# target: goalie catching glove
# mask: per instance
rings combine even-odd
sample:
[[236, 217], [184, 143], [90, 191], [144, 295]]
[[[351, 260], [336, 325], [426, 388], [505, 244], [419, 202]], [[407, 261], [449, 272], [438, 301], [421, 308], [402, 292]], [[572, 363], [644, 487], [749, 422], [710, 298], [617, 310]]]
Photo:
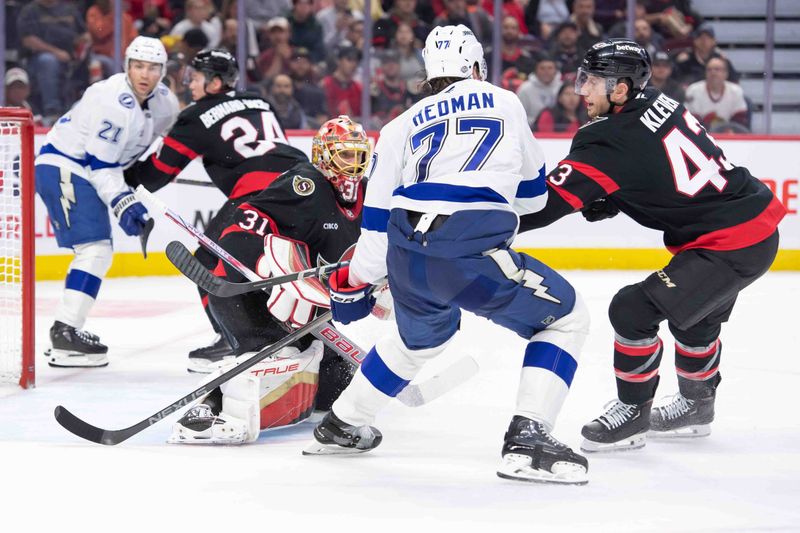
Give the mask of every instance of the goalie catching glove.
[[[268, 302], [269, 311], [278, 320], [295, 328], [303, 327], [314, 315], [316, 307], [328, 308], [330, 305], [327, 291], [319, 280], [312, 277], [280, 285], [272, 288]], [[311, 268], [308, 247], [305, 243], [270, 234], [265, 237], [264, 255], [257, 265], [256, 273], [264, 278], [288, 274]]]

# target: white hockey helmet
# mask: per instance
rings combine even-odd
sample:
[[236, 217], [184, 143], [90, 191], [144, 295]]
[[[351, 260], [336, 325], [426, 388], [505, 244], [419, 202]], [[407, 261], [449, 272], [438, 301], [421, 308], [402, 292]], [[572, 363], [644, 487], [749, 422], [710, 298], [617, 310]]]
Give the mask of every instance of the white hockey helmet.
[[482, 46], [470, 29], [460, 23], [456, 26], [437, 26], [429, 33], [422, 53], [425, 67], [427, 80], [446, 77], [465, 78], [471, 77], [475, 62], [479, 65], [480, 76], [483, 81], [487, 78], [487, 69]]
[[130, 61], [137, 60], [160, 64], [162, 72], [162, 79], [166, 72], [166, 65], [168, 58], [166, 50], [164, 46], [159, 39], [142, 36], [137, 36], [126, 49], [125, 56], [125, 72], [127, 73]]

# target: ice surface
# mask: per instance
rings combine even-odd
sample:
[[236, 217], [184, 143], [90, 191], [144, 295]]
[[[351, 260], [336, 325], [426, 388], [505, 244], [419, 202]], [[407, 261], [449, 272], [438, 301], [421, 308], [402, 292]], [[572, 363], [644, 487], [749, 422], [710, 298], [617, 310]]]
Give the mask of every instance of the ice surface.
[[[194, 388], [198, 377], [185, 372], [186, 353], [213, 337], [189, 281], [177, 277], [106, 280], [87, 326], [110, 346], [110, 366], [99, 369], [52, 369], [39, 358], [36, 390], [0, 387], [0, 531], [307, 531], [339, 533], [354, 529], [380, 532], [416, 528], [420, 533], [450, 526], [453, 531], [554, 531], [691, 531], [800, 530], [800, 419], [796, 401], [800, 378], [800, 274], [771, 272], [741, 294], [731, 321], [723, 328], [723, 378], [711, 437], [683, 442], [649, 442], [643, 450], [590, 457], [590, 483], [584, 487], [551, 486], [500, 480], [495, 474], [504, 432], [512, 414], [524, 342], [508, 332], [468, 314], [453, 348], [431, 365], [441, 366], [467, 349], [483, 366], [477, 377], [426, 407], [410, 408], [394, 403], [377, 420], [385, 441], [375, 452], [355, 457], [303, 457], [300, 452], [311, 436], [309, 423], [265, 434], [254, 444], [238, 447], [189, 447], [164, 444], [176, 414], [115, 448], [83, 442], [59, 427], [53, 418], [53, 408], [60, 403], [89, 422], [107, 428], [124, 428], [159, 410]], [[611, 350], [612, 334], [605, 309], [618, 288], [644, 278], [645, 272], [565, 272], [582, 293], [592, 312], [593, 328], [554, 435], [577, 448], [581, 425], [600, 413], [605, 402], [614, 396]], [[37, 283], [37, 353], [43, 352], [62, 282]], [[366, 348], [391, 325], [371, 319], [343, 329]], [[676, 392], [670, 335], [664, 327], [665, 355], [659, 396]]]

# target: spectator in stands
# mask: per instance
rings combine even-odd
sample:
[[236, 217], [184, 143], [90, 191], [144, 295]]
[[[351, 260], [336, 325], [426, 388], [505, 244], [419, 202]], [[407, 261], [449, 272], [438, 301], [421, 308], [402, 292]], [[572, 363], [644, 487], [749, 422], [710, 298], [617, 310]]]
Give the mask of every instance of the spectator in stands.
[[429, 26], [418, 17], [415, 11], [417, 3], [417, 0], [395, 0], [394, 5], [386, 15], [375, 22], [373, 30], [373, 46], [380, 48], [385, 48], [391, 45], [392, 38], [394, 37], [400, 24], [405, 24], [410, 28], [415, 39], [423, 44], [430, 30]]
[[86, 30], [83, 17], [70, 3], [59, 0], [35, 0], [21, 9], [17, 23], [19, 33], [23, 47], [29, 53], [28, 70], [34, 74], [35, 90], [39, 93], [44, 124], [50, 126], [67, 108], [77, 95], [70, 94], [67, 79], [68, 70], [74, 65], [76, 48], [88, 46], [90, 38]]
[[[526, 23], [524, 9], [520, 0], [502, 0], [502, 12], [499, 16], [504, 16], [508, 15], [512, 16], [516, 19], [523, 34], [528, 34], [529, 30]], [[482, 7], [490, 17], [495, 16], [494, 9], [494, 0], [482, 0]]]
[[[86, 26], [91, 38], [93, 57], [102, 64], [104, 78], [109, 76], [115, 72], [113, 59], [114, 55], [114, 19], [113, 8], [111, 0], [95, 0], [86, 13]], [[122, 29], [121, 53], [124, 53], [130, 43], [138, 34], [130, 14], [124, 12], [121, 17]]]
[[662, 51], [657, 51], [651, 56], [652, 60], [652, 72], [649, 84], [680, 103], [683, 103], [685, 99], [685, 93], [683, 87], [675, 80], [671, 77], [673, 68], [671, 59], [667, 53]]
[[246, 17], [254, 21], [257, 29], [261, 29], [271, 20], [276, 17], [285, 16], [290, 10], [292, 6], [291, 0], [245, 0], [245, 7]]
[[176, 51], [184, 55], [186, 61], [190, 63], [197, 53], [208, 48], [208, 38], [204, 31], [199, 28], [192, 28], [187, 31], [182, 40], [179, 41]]
[[532, 125], [542, 110], [555, 104], [557, 94], [561, 85], [561, 81], [556, 63], [552, 57], [542, 56], [537, 63], [534, 71], [520, 87], [517, 94], [521, 101], [525, 110], [528, 124]]
[[288, 74], [293, 49], [290, 43], [290, 22], [284, 17], [275, 17], [266, 24], [266, 30], [269, 42], [269, 46], [259, 57], [257, 61], [258, 68], [262, 75], [266, 79], [270, 79], [279, 73]]
[[183, 109], [192, 102], [191, 93], [185, 81], [187, 79], [186, 72], [186, 68], [187, 64], [185, 55], [180, 52], [173, 52], [169, 54], [166, 66], [166, 75], [163, 81], [176, 96], [179, 102], [180, 108]]
[[[237, 0], [224, 0], [218, 16], [222, 22], [223, 28], [223, 34], [220, 46], [227, 49], [237, 57], [238, 37], [239, 26], [238, 21]], [[257, 71], [256, 61], [260, 53], [257, 36], [258, 32], [253, 20], [246, 18], [245, 32], [246, 60], [245, 71], [247, 74], [248, 79], [256, 80], [260, 79], [260, 75]], [[248, 0], [244, 0], [246, 4]]]
[[[128, 7], [126, 10], [131, 16], [134, 21], [138, 21], [145, 19], [156, 21], [161, 25], [167, 28], [171, 27], [174, 14], [170, 4], [174, 3], [169, 0], [127, 0], [126, 4]], [[138, 27], [141, 35], [142, 26]]]
[[742, 88], [738, 85], [728, 81], [728, 67], [725, 59], [717, 56], [713, 56], [707, 60], [705, 67], [705, 80], [691, 84], [686, 90], [685, 104], [688, 110], [700, 120], [707, 129], [713, 128], [721, 123], [730, 122], [737, 123], [749, 128], [748, 110]]
[[300, 104], [303, 109], [309, 123], [309, 128], [316, 129], [329, 118], [326, 99], [324, 92], [318, 85], [314, 66], [310, 59], [310, 55], [307, 49], [301, 47], [295, 49], [290, 66], [290, 77], [292, 78], [294, 87], [293, 96]]
[[347, 28], [346, 37], [342, 44], [347, 46], [351, 46], [361, 50], [363, 49], [364, 39], [364, 23], [363, 19], [353, 19]]
[[349, 6], [349, 0], [335, 0], [327, 7], [322, 9], [316, 14], [316, 18], [323, 30], [323, 39], [324, 45], [328, 50], [340, 45], [345, 38], [347, 30], [351, 21], [357, 19], [363, 19], [363, 13], [352, 10]]
[[191, 29], [201, 29], [205, 34], [208, 40], [208, 48], [214, 48], [218, 46], [222, 37], [222, 24], [219, 18], [211, 16], [214, 10], [213, 6], [209, 0], [187, 0], [186, 5], [185, 18], [176, 24], [170, 32], [170, 34], [181, 38]]
[[700, 21], [700, 16], [691, 10], [691, 0], [638, 0], [645, 8], [645, 18], [658, 32], [666, 37], [681, 39], [689, 36], [694, 26]]
[[525, 10], [525, 20], [531, 34], [537, 35], [543, 40], [549, 39], [554, 29], [567, 20], [570, 16], [570, 12], [565, 0], [530, 0]]
[[[407, 82], [419, 81], [425, 77], [419, 74], [424, 71], [424, 63], [419, 45], [421, 43], [415, 39], [412, 27], [404, 22], [398, 24], [391, 47], [398, 51], [399, 55], [400, 69], [400, 77]], [[413, 87], [410, 86], [413, 92]]]
[[293, 84], [292, 79], [288, 76], [283, 74], [279, 74], [274, 77], [269, 85], [267, 99], [270, 103], [274, 112], [280, 121], [284, 129], [308, 129], [308, 121], [300, 103], [293, 96]]
[[321, 86], [326, 96], [328, 112], [332, 115], [347, 115], [353, 117], [361, 116], [361, 103], [362, 85], [353, 78], [361, 58], [361, 51], [354, 47], [346, 46], [338, 49], [336, 67], [332, 74], [322, 79]]
[[[432, 26], [442, 26], [462, 24], [475, 31], [468, 17], [466, 0], [444, 0], [444, 11], [434, 19]], [[486, 45], [485, 41], [483, 44]]]
[[595, 0], [594, 20], [602, 26], [604, 32], [608, 33], [611, 28], [618, 23], [626, 21], [627, 0]]
[[663, 39], [659, 34], [655, 33], [649, 23], [643, 19], [637, 19], [634, 23], [634, 40], [646, 49], [651, 58], [658, 51], [663, 50]]
[[[505, 15], [502, 21], [501, 32], [501, 70], [505, 72], [512, 68], [515, 72], [512, 76], [524, 79], [533, 71], [535, 64], [535, 60], [531, 54], [521, 46], [520, 31], [519, 25], [515, 17]], [[485, 48], [486, 52], [485, 57], [488, 65], [491, 65], [493, 51], [491, 45]]]
[[594, 19], [595, 4], [594, 0], [576, 0], [573, 4], [570, 20], [576, 24], [579, 34], [577, 46], [585, 51], [603, 38], [603, 33], [602, 28]]
[[[466, 0], [467, 17], [470, 21], [471, 27], [476, 37], [485, 47], [492, 42], [493, 28], [492, 18], [489, 14], [480, 4], [480, 0]], [[424, 38], [420, 41], [424, 42]]]
[[[29, 77], [27, 73], [23, 68], [15, 67], [6, 71], [4, 81], [5, 89], [6, 107], [19, 107], [32, 110], [31, 106], [28, 101], [31, 91]], [[41, 120], [41, 117], [35, 117], [35, 119]]]
[[288, 18], [291, 29], [291, 33], [290, 42], [292, 46], [299, 47], [304, 47], [308, 49], [311, 55], [312, 60], [316, 62], [321, 61], [325, 58], [325, 51], [323, 37], [323, 30], [316, 18], [314, 12], [313, 0], [293, 0], [293, 8]]
[[[714, 28], [709, 24], [703, 24], [692, 32], [692, 48], [679, 54], [676, 58], [675, 78], [685, 86], [704, 79], [706, 63], [712, 56], [725, 57], [717, 47]], [[728, 64], [729, 79], [733, 82], [738, 81], [738, 74], [728, 60], [724, 59]]]
[[584, 51], [578, 47], [578, 42], [579, 32], [578, 27], [573, 21], [567, 21], [555, 29], [553, 37], [553, 43], [550, 50], [551, 55], [559, 66], [562, 75], [574, 75], [582, 60]]
[[559, 89], [555, 104], [542, 110], [534, 123], [533, 130], [538, 133], [576, 133], [581, 125], [587, 122], [589, 118], [581, 102], [581, 98], [575, 91], [573, 82], [569, 81], [562, 84]]
[[[382, 5], [382, 0], [371, 0], [370, 4], [371, 8], [371, 15], [373, 23], [385, 15], [385, 12]], [[365, 2], [364, 0], [350, 0], [350, 7], [356, 11], [363, 13], [364, 12]]]
[[400, 76], [400, 57], [398, 51], [391, 49], [387, 49], [381, 55], [381, 68], [377, 71], [371, 87], [373, 122], [370, 127], [378, 129], [410, 107], [412, 103], [412, 96], [408, 89], [407, 83]]

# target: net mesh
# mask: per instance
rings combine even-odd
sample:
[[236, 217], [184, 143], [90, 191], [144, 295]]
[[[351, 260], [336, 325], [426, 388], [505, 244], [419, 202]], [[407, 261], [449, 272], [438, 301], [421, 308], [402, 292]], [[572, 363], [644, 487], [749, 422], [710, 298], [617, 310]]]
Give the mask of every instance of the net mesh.
[[22, 136], [20, 123], [0, 118], [0, 383], [11, 383], [19, 381], [22, 371], [22, 339], [23, 335], [22, 304], [22, 203], [20, 172], [20, 160]]

